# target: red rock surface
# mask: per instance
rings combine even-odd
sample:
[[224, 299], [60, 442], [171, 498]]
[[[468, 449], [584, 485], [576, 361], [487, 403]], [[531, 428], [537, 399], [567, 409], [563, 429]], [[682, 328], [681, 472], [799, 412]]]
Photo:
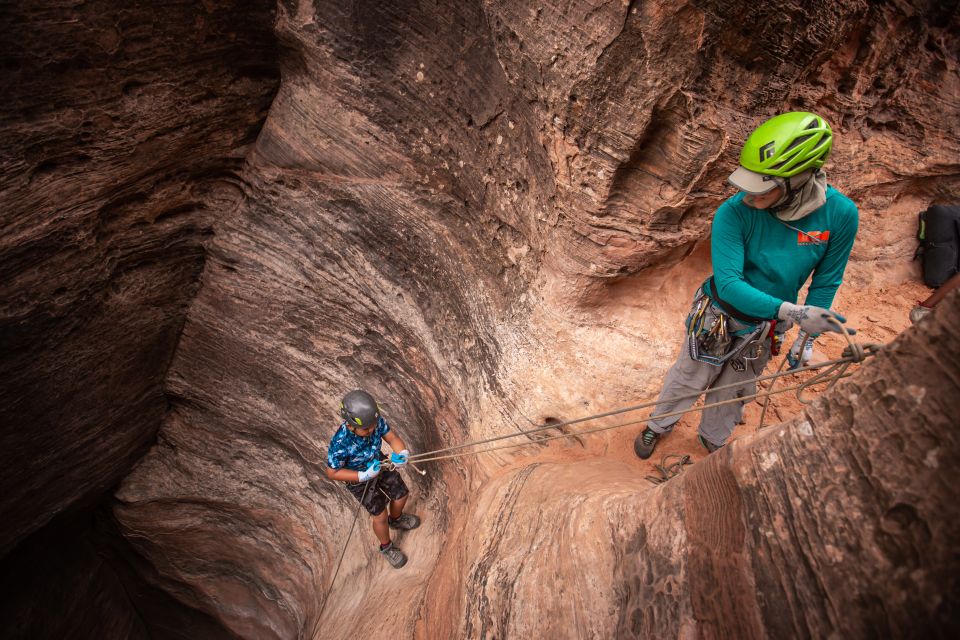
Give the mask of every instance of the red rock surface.
[[136, 4], [102, 2], [7, 3], [2, 12], [4, 31], [18, 38], [4, 41], [0, 189], [2, 302], [0, 306], [0, 424], [0, 521], [0, 554], [60, 511], [80, 501], [98, 498], [121, 478], [152, 442], [167, 405], [162, 383], [192, 296], [196, 294], [212, 217], [227, 215], [241, 193], [231, 176], [241, 165], [245, 146], [254, 140], [277, 82], [268, 2], [256, 10], [229, 2], [157, 2]]
[[[776, 9], [744, 2], [675, 2], [542, 5], [527, 2], [350, 4], [280, 1], [275, 27], [283, 81], [239, 179], [187, 173], [169, 186], [179, 194], [193, 180], [231, 192], [203, 204], [208, 213], [173, 218], [211, 229], [199, 291], [156, 279], [136, 280], [178, 295], [162, 313], [175, 338], [133, 376], [113, 356], [88, 371], [116, 371], [112, 387], [65, 366], [80, 391], [134, 386], [169, 402], [156, 444], [116, 492], [118, 527], [146, 562], [136, 570], [144, 580], [245, 638], [337, 637], [381, 633], [385, 623], [405, 637], [524, 637], [880, 635], [901, 633], [910, 610], [918, 629], [942, 628], [956, 599], [952, 488], [956, 442], [941, 421], [957, 400], [956, 342], [942, 316], [925, 331], [950, 345], [938, 355], [915, 334], [794, 422], [742, 440], [653, 492], [629, 446], [635, 430], [435, 465], [411, 482], [424, 527], [398, 537], [411, 563], [395, 572], [377, 556], [367, 523], [361, 521], [322, 619], [319, 612], [355, 503], [321, 472], [340, 394], [358, 385], [370, 389], [413, 451], [424, 451], [545, 421], [570, 419], [650, 397], [676, 351], [683, 312], [709, 265], [704, 239], [745, 135], [764, 117], [789, 108], [815, 108], [834, 124], [838, 142], [827, 175], [861, 206], [861, 229], [838, 305], [871, 340], [889, 340], [907, 325], [906, 310], [921, 293], [913, 255], [916, 211], [960, 187], [958, 23], [949, 7], [919, 3], [783, 3]], [[236, 117], [209, 120], [211, 148], [183, 135], [198, 164], [246, 153]], [[56, 348], [76, 359], [84, 352], [35, 319], [25, 325], [57, 346], [23, 349], [46, 389], [56, 388]], [[12, 503], [26, 514], [12, 541], [85, 494], [69, 476], [33, 510], [23, 499]], [[105, 488], [129, 468], [130, 459], [105, 446], [85, 448], [112, 468], [70, 466]], [[128, 296], [129, 310], [108, 308], [102, 321], [142, 322], [143, 297]], [[117, 402], [148, 425], [131, 441], [142, 447], [158, 420], [132, 400]], [[133, 222], [158, 205], [134, 202], [116, 238], [139, 239]], [[937, 437], [930, 439], [890, 444], [906, 418]], [[40, 457], [25, 445], [15, 477], [36, 478]], [[663, 450], [691, 450], [691, 424], [686, 420]], [[86, 273], [50, 268], [34, 272], [51, 286]], [[143, 162], [113, 152], [115, 170], [145, 176]], [[911, 411], [903, 376], [934, 400]], [[53, 411], [45, 396], [20, 393], [45, 417]], [[20, 208], [42, 238], [40, 204]], [[76, 179], [85, 187], [117, 175], [91, 170]], [[2, 255], [17, 273], [20, 259], [18, 239]], [[787, 420], [799, 407], [781, 400], [774, 415]], [[158, 141], [178, 134], [145, 120]], [[857, 532], [857, 544], [837, 541], [838, 532]], [[180, 255], [157, 239], [164, 261]], [[938, 467], [918, 469], [935, 449]], [[104, 258], [93, 251], [80, 254], [99, 267]], [[385, 617], [371, 616], [370, 603], [382, 603]], [[185, 149], [165, 157], [175, 167]], [[86, 436], [66, 436], [78, 449]], [[144, 335], [136, 323], [124, 335]]]
[[[62, 637], [80, 628], [91, 637], [128, 637], [119, 621], [131, 613], [121, 590], [96, 587], [117, 580], [85, 539], [99, 536], [73, 524], [74, 544], [58, 522], [41, 539], [57, 541], [53, 550], [23, 540], [59, 514], [87, 512], [110, 491], [154, 442], [168, 403], [163, 384], [192, 297], [197, 293], [213, 219], [229, 215], [242, 195], [237, 176], [247, 148], [255, 139], [279, 82], [272, 4], [215, 0], [141, 2], [56, 0], [41, 2], [5, 2], [0, 8], [0, 94], [0, 355], [0, 556], [10, 553], [3, 567], [3, 637]], [[16, 612], [15, 595], [28, 603]]]

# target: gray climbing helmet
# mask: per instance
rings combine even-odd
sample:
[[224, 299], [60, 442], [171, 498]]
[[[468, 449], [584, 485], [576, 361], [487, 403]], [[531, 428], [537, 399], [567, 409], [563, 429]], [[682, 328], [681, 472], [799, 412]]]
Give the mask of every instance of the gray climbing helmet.
[[340, 416], [352, 426], [363, 428], [368, 428], [376, 425], [379, 417], [379, 408], [371, 394], [363, 390], [354, 390], [345, 395], [340, 404]]

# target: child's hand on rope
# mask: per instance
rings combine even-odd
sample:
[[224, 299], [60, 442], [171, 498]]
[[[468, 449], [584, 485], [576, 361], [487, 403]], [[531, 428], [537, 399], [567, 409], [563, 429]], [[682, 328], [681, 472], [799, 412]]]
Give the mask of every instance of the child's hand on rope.
[[406, 449], [402, 450], [402, 451], [390, 454], [390, 461], [396, 469], [404, 466], [408, 463], [410, 452]]
[[381, 470], [381, 464], [380, 460], [375, 460], [370, 463], [367, 469], [358, 473], [358, 478], [359, 482], [366, 482], [378, 476]]

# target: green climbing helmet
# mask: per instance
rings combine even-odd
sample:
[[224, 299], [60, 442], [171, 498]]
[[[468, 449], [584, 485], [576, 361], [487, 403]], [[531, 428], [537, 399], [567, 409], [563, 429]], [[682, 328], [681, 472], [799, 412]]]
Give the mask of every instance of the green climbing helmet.
[[811, 112], [789, 112], [771, 118], [758, 127], [746, 140], [740, 158], [740, 166], [729, 178], [729, 182], [741, 190], [753, 194], [763, 194], [782, 184], [782, 180], [805, 171], [822, 167], [832, 148], [832, 131], [826, 120]]

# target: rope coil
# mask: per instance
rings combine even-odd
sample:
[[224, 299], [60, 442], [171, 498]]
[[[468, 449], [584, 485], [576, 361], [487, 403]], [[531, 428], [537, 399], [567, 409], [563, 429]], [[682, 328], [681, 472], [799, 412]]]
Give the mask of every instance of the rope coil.
[[[654, 466], [660, 472], [661, 476], [648, 475], [644, 478], [657, 486], [678, 475], [682, 472], [684, 466], [693, 464], [690, 455], [684, 454], [665, 454], [661, 459], [660, 464]], [[667, 465], [667, 461], [675, 458], [678, 460]]]

